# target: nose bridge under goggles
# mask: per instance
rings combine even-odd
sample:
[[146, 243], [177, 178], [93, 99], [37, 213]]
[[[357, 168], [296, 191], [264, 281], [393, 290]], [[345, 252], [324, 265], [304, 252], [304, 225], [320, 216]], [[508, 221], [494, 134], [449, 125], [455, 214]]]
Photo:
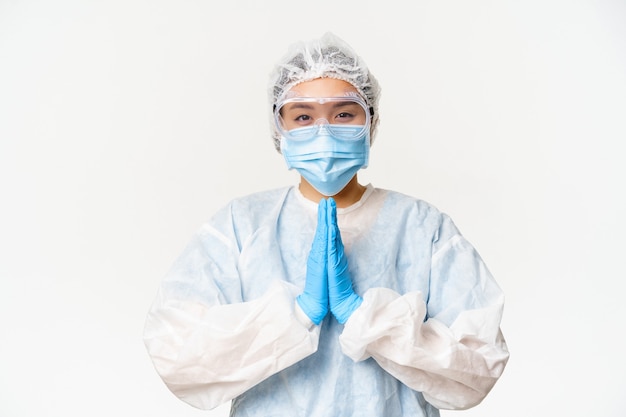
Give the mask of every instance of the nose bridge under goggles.
[[330, 134], [339, 138], [348, 140], [361, 138], [370, 129], [371, 121], [371, 115], [370, 110], [364, 100], [358, 95], [351, 96], [323, 97], [294, 97], [286, 99], [276, 105], [274, 112], [275, 122], [280, 134], [287, 139], [304, 140], [315, 136], [321, 131], [326, 130]]

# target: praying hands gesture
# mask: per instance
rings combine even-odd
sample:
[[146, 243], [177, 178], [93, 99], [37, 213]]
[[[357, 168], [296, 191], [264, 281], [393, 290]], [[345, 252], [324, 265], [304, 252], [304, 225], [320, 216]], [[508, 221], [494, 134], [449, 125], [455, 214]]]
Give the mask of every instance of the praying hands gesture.
[[320, 200], [318, 208], [318, 223], [312, 246], [308, 256], [305, 288], [302, 294], [297, 297], [297, 301], [301, 308], [316, 325], [320, 324], [329, 310], [342, 325], [346, 322], [354, 310], [360, 306], [363, 299], [354, 292], [339, 228], [337, 224], [337, 209], [334, 199], [329, 198]]

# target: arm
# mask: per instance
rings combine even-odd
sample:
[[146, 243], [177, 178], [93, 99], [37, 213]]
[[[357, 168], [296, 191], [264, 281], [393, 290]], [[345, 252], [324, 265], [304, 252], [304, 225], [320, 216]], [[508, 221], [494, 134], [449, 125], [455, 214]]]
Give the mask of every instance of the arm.
[[198, 408], [209, 409], [228, 401], [268, 377], [315, 352], [320, 332], [297, 305], [295, 299], [300, 291], [288, 283], [276, 280], [262, 297], [248, 302], [242, 302], [237, 270], [238, 251], [232, 241], [211, 227], [204, 227], [185, 250], [163, 282], [156, 299], [148, 315], [144, 331], [144, 341], [156, 369], [170, 390], [182, 400]]
[[499, 327], [503, 305], [503, 295], [476, 252], [466, 240], [457, 235], [450, 238], [433, 256], [431, 270], [431, 284], [428, 307], [423, 294], [416, 292], [401, 295], [390, 289], [376, 288], [366, 291], [362, 305], [355, 311], [347, 322], [340, 340], [344, 353], [356, 361], [373, 357], [381, 367], [412, 389], [422, 392], [426, 400], [438, 408], [447, 409], [465, 409], [480, 403], [494, 385], [504, 370], [509, 354]]

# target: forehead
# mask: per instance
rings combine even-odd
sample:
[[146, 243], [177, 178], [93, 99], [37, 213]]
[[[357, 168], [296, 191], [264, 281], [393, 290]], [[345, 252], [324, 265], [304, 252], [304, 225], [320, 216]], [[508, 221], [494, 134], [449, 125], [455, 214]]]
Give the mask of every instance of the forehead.
[[302, 97], [329, 97], [342, 96], [349, 92], [358, 93], [358, 92], [354, 86], [347, 82], [342, 80], [331, 78], [318, 78], [313, 80], [303, 82], [296, 85], [289, 90], [289, 94], [286, 96], [293, 95], [291, 94]]

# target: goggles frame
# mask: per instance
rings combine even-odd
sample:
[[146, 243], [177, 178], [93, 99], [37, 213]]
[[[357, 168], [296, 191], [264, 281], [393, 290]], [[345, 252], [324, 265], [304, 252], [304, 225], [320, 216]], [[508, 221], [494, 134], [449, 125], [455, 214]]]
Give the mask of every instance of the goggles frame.
[[[373, 114], [373, 108], [367, 105], [364, 99], [357, 93], [348, 93], [342, 96], [322, 97], [312, 97], [292, 96], [284, 99], [274, 105], [274, 122], [277, 129], [281, 136], [287, 139], [298, 140], [304, 140], [309, 139], [317, 135], [321, 129], [325, 129], [332, 134], [342, 139], [348, 140], [361, 138], [371, 127], [371, 121]], [[332, 123], [328, 121], [326, 117], [311, 117], [309, 123], [305, 123], [301, 126], [296, 126], [290, 129], [285, 126], [288, 123], [283, 119], [282, 111], [285, 106], [291, 104], [296, 104], [298, 109], [302, 108], [302, 116], [310, 117], [315, 112], [314, 106], [319, 105], [323, 106], [330, 103], [339, 103], [336, 107], [338, 113], [341, 113], [341, 103], [357, 103], [363, 110], [363, 115], [359, 114], [359, 117], [364, 116], [364, 123], [350, 123], [350, 120], [343, 123]], [[355, 131], [355, 127], [361, 128]], [[310, 109], [307, 104], [311, 104]]]

